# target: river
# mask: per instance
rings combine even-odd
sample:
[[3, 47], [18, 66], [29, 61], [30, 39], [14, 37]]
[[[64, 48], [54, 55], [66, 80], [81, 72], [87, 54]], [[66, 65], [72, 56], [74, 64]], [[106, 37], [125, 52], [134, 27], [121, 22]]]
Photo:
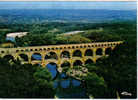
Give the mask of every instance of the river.
[[[56, 97], [61, 98], [88, 98], [87, 94], [86, 96], [85, 88], [83, 87], [82, 86], [83, 83], [80, 81], [67, 76], [66, 75], [65, 73], [59, 73], [57, 69], [57, 66], [52, 64], [48, 64], [46, 67], [49, 71], [51, 74], [54, 81], [54, 87], [56, 90]], [[41, 56], [35, 55], [33, 55], [33, 58], [36, 59], [41, 59]]]
[[[66, 76], [66, 74], [64, 73], [59, 73], [57, 69], [57, 66], [52, 64], [48, 64], [45, 68], [47, 68], [51, 74], [54, 82], [54, 87], [56, 90], [56, 97], [61, 98], [88, 98], [87, 94], [86, 96], [85, 88], [83, 87], [82, 86], [83, 83], [80, 81], [76, 79], [74, 79], [70, 77]], [[37, 55], [33, 55], [32, 57], [37, 60], [41, 60], [41, 56]], [[5, 38], [8, 40], [15, 42], [15, 39], [13, 38]]]

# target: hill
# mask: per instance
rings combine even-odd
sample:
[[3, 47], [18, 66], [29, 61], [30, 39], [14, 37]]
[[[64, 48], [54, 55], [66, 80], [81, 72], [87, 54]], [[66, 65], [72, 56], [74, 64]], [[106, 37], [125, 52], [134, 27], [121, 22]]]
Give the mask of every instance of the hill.
[[103, 10], [85, 9], [76, 9], [78, 10], [70, 9], [11, 9], [13, 10], [8, 9], [6, 10], [0, 10], [0, 23], [4, 23], [8, 24], [15, 23], [28, 23], [45, 22], [73, 22], [96, 23], [106, 22], [113, 21], [121, 21], [132, 20], [136, 20], [136, 10]]

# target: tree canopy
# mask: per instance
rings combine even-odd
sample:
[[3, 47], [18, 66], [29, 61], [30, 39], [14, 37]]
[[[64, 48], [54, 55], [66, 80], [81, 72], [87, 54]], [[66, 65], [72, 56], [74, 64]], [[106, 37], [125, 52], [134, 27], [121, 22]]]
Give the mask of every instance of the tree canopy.
[[26, 64], [22, 64], [18, 61], [15, 61], [9, 62], [5, 59], [0, 59], [0, 81], [1, 79], [0, 86], [0, 97], [3, 98], [53, 98], [55, 94], [55, 91], [53, 87], [53, 83], [50, 72], [48, 72], [48, 70], [37, 66], [37, 65]]

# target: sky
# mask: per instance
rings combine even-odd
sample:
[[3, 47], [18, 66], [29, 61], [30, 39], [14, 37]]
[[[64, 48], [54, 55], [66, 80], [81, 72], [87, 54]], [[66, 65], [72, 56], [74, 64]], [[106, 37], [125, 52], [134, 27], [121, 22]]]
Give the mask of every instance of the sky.
[[49, 1], [44, 1], [38, 2], [40, 1], [35, 2], [31, 1], [27, 2], [23, 1], [18, 2], [16, 1], [12, 2], [14, 1], [7, 2], [9, 1], [0, 1], [0, 9], [101, 9], [116, 10], [131, 10], [136, 9], [136, 1], [131, 1], [133, 2], [127, 1], [129, 2], [118, 1], [120, 2], [116, 1], [104, 2], [100, 1], [96, 2], [92, 1], [93, 2], [87, 1], [88, 2], [80, 1], [54, 1], [55, 2]]

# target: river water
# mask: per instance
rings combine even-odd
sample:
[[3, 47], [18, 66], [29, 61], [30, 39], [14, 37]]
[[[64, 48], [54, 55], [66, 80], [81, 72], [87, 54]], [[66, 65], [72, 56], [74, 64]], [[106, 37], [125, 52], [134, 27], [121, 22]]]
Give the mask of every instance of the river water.
[[[57, 66], [52, 64], [47, 64], [45, 68], [47, 68], [51, 74], [54, 82], [54, 87], [56, 90], [56, 97], [61, 98], [88, 98], [88, 96], [86, 94], [85, 89], [82, 84], [84, 84], [80, 81], [67, 76], [66, 75], [65, 73], [59, 73], [57, 69]], [[37, 55], [33, 55], [32, 57], [37, 60], [41, 60], [41, 56]], [[6, 40], [9, 40], [15, 42], [15, 39], [13, 38], [6, 38]]]
[[[56, 64], [55, 65], [53, 64], [48, 64], [46, 67], [49, 71], [51, 74], [54, 81], [54, 88], [55, 88], [57, 92], [56, 93], [56, 97], [61, 98], [88, 98], [88, 96], [86, 94], [85, 89], [82, 84], [84, 84], [80, 81], [67, 76], [66, 75], [65, 73], [60, 73], [58, 72]], [[33, 56], [34, 59], [39, 59], [37, 60], [41, 59], [41, 56], [35, 55], [34, 55]]]
[[15, 39], [15, 38], [10, 37], [6, 37], [6, 40], [13, 41], [14, 43]]

